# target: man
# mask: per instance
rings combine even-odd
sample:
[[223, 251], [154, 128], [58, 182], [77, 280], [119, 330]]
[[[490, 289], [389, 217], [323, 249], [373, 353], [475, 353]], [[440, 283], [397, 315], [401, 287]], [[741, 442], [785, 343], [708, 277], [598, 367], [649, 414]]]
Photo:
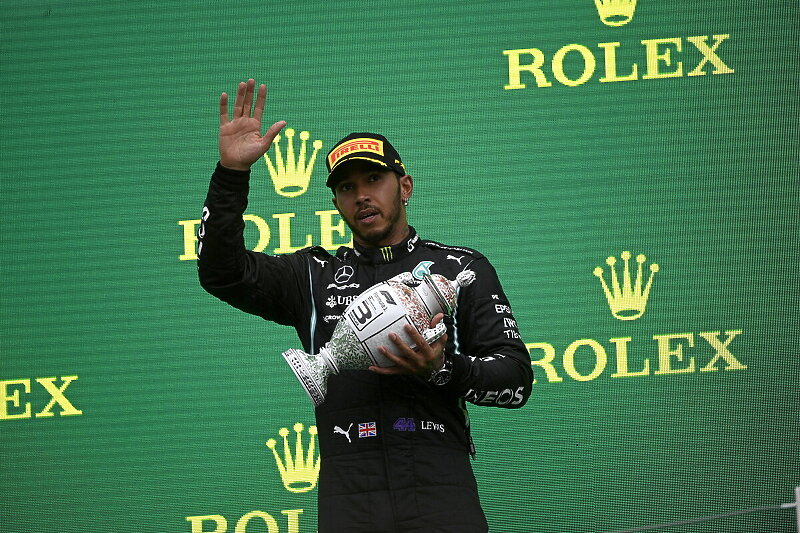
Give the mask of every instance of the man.
[[413, 182], [394, 147], [380, 134], [349, 134], [330, 151], [327, 160], [333, 203], [354, 234], [354, 248], [342, 247], [333, 255], [319, 247], [307, 248], [292, 254], [274, 257], [244, 249], [242, 213], [246, 209], [250, 166], [262, 157], [286, 122], [275, 122], [264, 135], [260, 134], [267, 89], [251, 80], [239, 84], [230, 120], [226, 93], [220, 97], [220, 160], [212, 178], [199, 230], [198, 265], [201, 285], [210, 293], [239, 309], [295, 328], [306, 352], [315, 353], [330, 338], [337, 321], [324, 319], [343, 312], [347, 302], [370, 286], [400, 273], [420, 269], [453, 278], [467, 267], [476, 273], [476, 282], [460, 290], [457, 309], [452, 317], [435, 316], [432, 325], [444, 319], [449, 334], [429, 345], [410, 325], [408, 331], [418, 348], [413, 350], [395, 335], [382, 351], [396, 366], [344, 372], [329, 379], [326, 401], [315, 410], [321, 454], [319, 489], [319, 532], [487, 532], [487, 528], [469, 458], [472, 448], [465, 401], [510, 408], [523, 406], [531, 392], [532, 374], [527, 350], [519, 339], [511, 310], [492, 266], [482, 255], [468, 248], [446, 246], [421, 239], [407, 221], [407, 206], [413, 192]]

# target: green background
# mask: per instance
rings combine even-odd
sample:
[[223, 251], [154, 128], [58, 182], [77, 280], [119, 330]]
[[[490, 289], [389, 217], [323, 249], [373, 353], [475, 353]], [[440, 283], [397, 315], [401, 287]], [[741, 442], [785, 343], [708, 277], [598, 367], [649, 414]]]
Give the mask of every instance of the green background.
[[[592, 0], [483, 2], [162, 2], [4, 2], [0, 22], [1, 160], [0, 297], [0, 380], [31, 379], [30, 395], [19, 386], [21, 407], [6, 399], [8, 413], [40, 412], [51, 398], [35, 378], [79, 376], [63, 393], [83, 415], [61, 416], [0, 420], [0, 529], [5, 532], [191, 532], [188, 516], [223, 515], [232, 533], [238, 518], [255, 509], [274, 515], [281, 532], [290, 531], [281, 510], [301, 509], [300, 532], [315, 531], [315, 492], [286, 492], [265, 441], [296, 422], [313, 424], [313, 408], [279, 354], [299, 344], [293, 332], [232, 309], [201, 291], [193, 261], [183, 261], [183, 221], [197, 219], [215, 162], [218, 97], [249, 77], [269, 85], [267, 120], [282, 120], [322, 141], [307, 194], [292, 199], [276, 195], [265, 165], [254, 167], [249, 213], [265, 218], [273, 232], [267, 252], [277, 247], [277, 213], [292, 213], [293, 244], [319, 239], [318, 210], [333, 209], [324, 182], [324, 152], [350, 131], [379, 131], [394, 141], [416, 183], [409, 217], [424, 238], [476, 248], [491, 258], [504, 284], [525, 342], [552, 344], [561, 382], [550, 382], [537, 366], [533, 396], [521, 411], [471, 407], [478, 456], [474, 465], [492, 532], [603, 532], [788, 502], [800, 480], [798, 386], [798, 42], [796, 2], [640, 0], [632, 23], [616, 28], [603, 25]], [[614, 319], [592, 270], [627, 249], [659, 264], [645, 315], [633, 322]], [[685, 37], [729, 34], [716, 53], [735, 73], [686, 77], [647, 80], [644, 39], [681, 38], [684, 74], [703, 57]], [[794, 532], [794, 510], [781, 510], [668, 529], [677, 532]], [[596, 53], [597, 72], [576, 88], [561, 85], [547, 69], [556, 50], [576, 42]], [[608, 351], [608, 368], [594, 380], [576, 381], [563, 372], [563, 351], [578, 339], [595, 339]], [[538, 88], [532, 75], [521, 74], [527, 89], [508, 90], [507, 49], [542, 49], [551, 86]], [[659, 375], [656, 335], [693, 333], [695, 343], [673, 367], [685, 367], [694, 356], [696, 372]], [[728, 347], [746, 369], [699, 372], [715, 353], [698, 332], [742, 330]], [[620, 76], [637, 63], [640, 80], [601, 84], [603, 42], [616, 42]], [[651, 365], [648, 376], [616, 378], [612, 338], [627, 337], [631, 371]], [[587, 375], [596, 363], [591, 350], [576, 351], [576, 369]], [[564, 63], [567, 74], [576, 78], [582, 66], [573, 52]], [[268, 531], [253, 519], [246, 531]]]

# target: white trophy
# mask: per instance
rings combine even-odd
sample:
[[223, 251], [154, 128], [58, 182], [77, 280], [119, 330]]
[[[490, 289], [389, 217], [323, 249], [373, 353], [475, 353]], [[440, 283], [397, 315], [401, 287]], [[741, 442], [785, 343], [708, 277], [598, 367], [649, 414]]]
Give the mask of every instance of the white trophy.
[[309, 396], [317, 407], [324, 402], [327, 389], [327, 382], [330, 374], [338, 374], [340, 370], [365, 369], [371, 366], [388, 367], [395, 365], [378, 351], [379, 346], [393, 347], [388, 337], [389, 333], [395, 333], [413, 349], [417, 347], [403, 327], [407, 324], [414, 326], [429, 344], [445, 335], [446, 327], [442, 321], [431, 329], [430, 324], [434, 316], [440, 312], [451, 316], [456, 306], [458, 288], [469, 285], [475, 278], [474, 272], [466, 270], [458, 274], [454, 282], [438, 274], [424, 274], [421, 280], [406, 272], [371, 287], [365, 291], [345, 309], [330, 339], [315, 356], [293, 348], [282, 354]]

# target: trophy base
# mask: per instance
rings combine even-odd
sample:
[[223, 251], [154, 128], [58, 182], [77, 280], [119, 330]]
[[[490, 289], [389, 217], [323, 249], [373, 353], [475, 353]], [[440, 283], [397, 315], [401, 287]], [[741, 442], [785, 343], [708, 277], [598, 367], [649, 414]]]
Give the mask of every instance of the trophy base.
[[290, 349], [282, 354], [309, 397], [314, 402], [315, 406], [319, 406], [324, 402], [327, 389], [327, 379], [330, 372], [321, 359], [297, 349]]

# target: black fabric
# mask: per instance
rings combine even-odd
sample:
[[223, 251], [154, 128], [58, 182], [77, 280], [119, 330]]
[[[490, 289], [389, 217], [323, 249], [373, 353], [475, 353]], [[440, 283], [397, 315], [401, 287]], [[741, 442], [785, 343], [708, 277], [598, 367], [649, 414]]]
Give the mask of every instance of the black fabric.
[[487, 532], [469, 459], [471, 444], [465, 402], [505, 408], [521, 408], [531, 393], [532, 375], [529, 354], [519, 337], [511, 309], [491, 263], [477, 251], [420, 239], [412, 227], [408, 239], [387, 249], [341, 248], [333, 255], [316, 246], [276, 258], [244, 249], [242, 214], [247, 205], [248, 173], [233, 171], [218, 166], [212, 178], [199, 231], [198, 268], [201, 285], [210, 293], [240, 309], [278, 323], [294, 326], [306, 352], [315, 353], [328, 341], [343, 310], [354, 298], [372, 285], [421, 266], [452, 279], [465, 268], [476, 272], [476, 281], [460, 290], [456, 313], [444, 319], [449, 332], [445, 355], [453, 361], [453, 377], [447, 385], [436, 386], [417, 376], [382, 376], [366, 371], [345, 371], [329, 380], [326, 401], [315, 410], [322, 459], [319, 484], [319, 532], [360, 531]]

